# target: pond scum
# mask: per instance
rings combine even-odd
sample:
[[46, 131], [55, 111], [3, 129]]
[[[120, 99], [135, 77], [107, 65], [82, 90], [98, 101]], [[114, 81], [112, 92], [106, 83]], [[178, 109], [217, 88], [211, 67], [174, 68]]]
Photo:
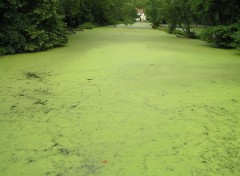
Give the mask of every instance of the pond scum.
[[201, 41], [178, 38], [159, 31], [147, 29], [112, 28], [98, 28], [90, 31], [78, 32], [71, 38], [68, 46], [40, 53], [5, 56], [0, 58], [0, 157], [0, 176], [45, 176], [134, 176], [235, 176], [240, 174], [240, 141], [239, 137], [240, 99], [240, 57], [235, 51], [215, 49], [204, 45]]

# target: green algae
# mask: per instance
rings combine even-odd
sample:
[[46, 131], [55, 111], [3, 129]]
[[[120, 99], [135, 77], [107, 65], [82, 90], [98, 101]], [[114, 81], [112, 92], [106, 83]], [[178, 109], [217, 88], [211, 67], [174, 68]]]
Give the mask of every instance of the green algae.
[[240, 107], [240, 57], [234, 51], [216, 49], [205, 46], [201, 41], [178, 38], [160, 31], [147, 29], [109, 28], [98, 28], [91, 31], [79, 32], [71, 37], [68, 46], [39, 53], [0, 57], [0, 149], [0, 176], [24, 175], [39, 176], [45, 175], [56, 176], [134, 176], [182, 176], [205, 176], [238, 175], [240, 171], [239, 153], [240, 149], [239, 129]]

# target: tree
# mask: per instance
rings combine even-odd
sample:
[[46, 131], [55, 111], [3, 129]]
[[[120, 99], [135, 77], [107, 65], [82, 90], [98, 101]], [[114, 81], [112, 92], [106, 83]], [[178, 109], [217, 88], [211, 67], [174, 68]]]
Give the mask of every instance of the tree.
[[189, 0], [173, 0], [169, 1], [165, 1], [167, 5], [166, 5], [167, 17], [167, 21], [169, 25], [169, 29], [171, 33], [175, 29], [177, 25], [185, 32], [187, 36], [191, 38], [194, 37], [194, 33], [191, 31], [191, 27], [190, 26], [193, 22], [193, 15], [191, 7], [191, 1]]
[[22, 52], [29, 52], [45, 50], [51, 48], [64, 45], [67, 41], [65, 33], [64, 25], [60, 17], [57, 13], [58, 4], [56, 0], [48, 1], [44, 0], [32, 1], [25, 1], [15, 0], [9, 1], [5, 0], [0, 3], [0, 15], [2, 18], [0, 22], [0, 54], [10, 54]]
[[150, 16], [150, 19], [153, 24], [153, 28], [155, 28], [159, 26], [162, 22], [166, 20], [168, 24], [169, 32], [172, 33], [176, 28], [178, 25], [185, 32], [188, 37], [194, 37], [194, 35], [190, 27], [193, 21], [193, 16], [191, 6], [191, 1], [189, 0], [149, 0], [147, 4], [147, 15]]
[[229, 25], [238, 22], [240, 18], [240, 1], [238, 0], [192, 0], [192, 10], [196, 16], [197, 18], [196, 22], [197, 21], [205, 25]]
[[136, 12], [133, 0], [90, 0], [92, 1], [86, 0], [61, 0], [61, 7], [60, 12], [62, 13], [64, 17], [64, 21], [66, 22], [68, 26], [72, 28], [77, 27], [81, 24], [87, 22], [96, 23], [94, 24], [102, 25], [111, 24], [115, 24], [119, 22], [131, 23], [133, 22], [135, 17], [136, 17]]
[[115, 24], [123, 22], [124, 23], [133, 23], [135, 19], [137, 13], [134, 4], [134, 2], [130, 0], [101, 0], [101, 5], [100, 5], [102, 9], [104, 18], [108, 23], [109, 24]]
[[80, 20], [79, 19], [82, 15], [81, 10], [82, 4], [82, 0], [60, 0], [60, 5], [59, 10], [58, 10], [60, 14], [62, 14], [64, 18], [63, 18], [67, 25], [68, 26], [72, 28], [76, 27], [80, 24]]
[[133, 0], [134, 5], [136, 8], [145, 9], [147, 5], [148, 1], [149, 0]]
[[165, 3], [163, 0], [149, 0], [147, 3], [146, 12], [148, 16], [148, 19], [152, 22], [152, 26], [153, 28], [157, 28], [162, 22], [165, 18], [166, 13], [165, 13], [166, 8]]

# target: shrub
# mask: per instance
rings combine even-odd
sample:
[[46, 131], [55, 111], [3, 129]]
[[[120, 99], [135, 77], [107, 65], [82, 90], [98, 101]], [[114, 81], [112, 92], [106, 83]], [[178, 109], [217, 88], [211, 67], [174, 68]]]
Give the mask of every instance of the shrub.
[[238, 31], [234, 34], [233, 34], [232, 38], [233, 36], [234, 42], [232, 44], [233, 47], [240, 50], [240, 24], [238, 24]]
[[81, 26], [80, 24], [80, 28], [85, 29], [91, 29], [96, 28], [96, 24], [95, 26], [94, 24], [90, 22], [87, 22], [83, 23]]
[[7, 49], [4, 47], [0, 47], [0, 56], [6, 54], [7, 53]]
[[126, 18], [123, 22], [125, 26], [132, 26], [134, 24], [135, 20], [136, 19]]
[[40, 0], [36, 1], [6, 1], [0, 4], [0, 16], [2, 17], [0, 21], [0, 54], [11, 54], [23, 52], [31, 52], [45, 50], [55, 47], [64, 45], [67, 41], [65, 34], [65, 27], [60, 17], [57, 13], [57, 1], [51, 1]]
[[232, 44], [236, 42], [237, 42], [238, 35], [236, 34], [239, 33], [239, 25], [235, 24], [234, 25], [226, 26], [218, 26], [210, 27], [202, 31], [201, 35], [201, 39], [205, 41], [211, 45], [216, 47], [223, 48], [231, 48], [236, 47]]

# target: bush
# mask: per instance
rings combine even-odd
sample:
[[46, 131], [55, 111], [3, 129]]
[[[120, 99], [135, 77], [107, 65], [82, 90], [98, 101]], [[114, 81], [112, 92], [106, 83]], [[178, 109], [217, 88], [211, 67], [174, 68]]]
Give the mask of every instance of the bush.
[[57, 8], [58, 6], [56, 1], [51, 1], [39, 0], [37, 1], [22, 1], [17, 1], [13, 3], [10, 1], [6, 1], [1, 5], [0, 3], [0, 16], [2, 17], [0, 21], [0, 55], [7, 54], [11, 54], [23, 52], [30, 52], [46, 50], [50, 48], [56, 47], [64, 45], [67, 41], [65, 34], [65, 26], [60, 17], [57, 13]]
[[232, 45], [233, 47], [240, 50], [240, 26], [239, 29], [233, 36], [234, 41]]
[[7, 49], [4, 47], [0, 47], [0, 56], [1, 56], [7, 53]]
[[136, 19], [126, 18], [123, 22], [125, 26], [132, 26], [134, 24], [135, 20]]
[[[235, 25], [225, 26], [218, 26], [210, 27], [202, 31], [201, 35], [201, 39], [205, 41], [211, 45], [215, 47], [224, 48], [235, 48], [236, 46], [237, 43], [239, 43], [239, 35], [236, 34], [238, 34], [240, 29], [238, 24], [233, 24]], [[235, 42], [236, 44], [234, 44]]]
[[96, 24], [95, 26], [94, 24], [90, 22], [86, 22], [82, 24], [82, 26], [81, 24], [79, 28], [84, 29], [91, 29], [96, 28]]

